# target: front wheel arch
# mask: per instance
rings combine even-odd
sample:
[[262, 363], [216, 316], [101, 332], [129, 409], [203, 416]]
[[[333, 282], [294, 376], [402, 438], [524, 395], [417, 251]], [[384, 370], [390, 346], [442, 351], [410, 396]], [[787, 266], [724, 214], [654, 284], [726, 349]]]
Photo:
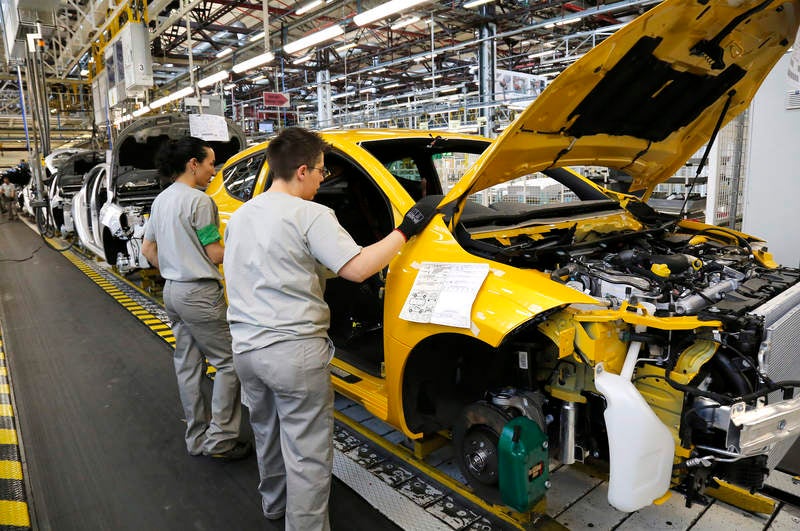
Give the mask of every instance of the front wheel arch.
[[492, 347], [476, 338], [461, 334], [446, 333], [428, 337], [416, 345], [408, 357], [403, 375], [402, 392], [403, 411], [406, 425], [414, 433], [433, 433], [445, 429], [451, 429], [454, 421], [464, 406], [482, 399], [488, 390], [521, 384], [512, 353], [508, 349]]

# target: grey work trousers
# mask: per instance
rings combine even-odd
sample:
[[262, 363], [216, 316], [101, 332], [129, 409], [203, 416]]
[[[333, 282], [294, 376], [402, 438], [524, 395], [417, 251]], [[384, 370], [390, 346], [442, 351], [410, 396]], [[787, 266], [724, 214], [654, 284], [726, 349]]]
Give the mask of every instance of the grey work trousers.
[[[176, 340], [174, 356], [174, 364], [181, 401], [187, 425], [185, 437], [188, 452], [192, 455], [221, 453], [234, 448], [240, 431], [242, 408], [240, 397], [240, 383], [233, 366], [230, 333], [226, 318], [227, 307], [221, 285], [217, 280], [203, 280], [184, 282], [167, 280], [164, 288], [163, 297], [168, 316], [172, 322], [172, 330]], [[217, 370], [210, 399], [202, 386], [204, 368], [203, 355]], [[208, 406], [210, 400], [210, 415]]]
[[259, 491], [262, 497], [262, 506], [265, 516], [270, 519], [278, 519], [285, 513], [286, 531], [329, 531], [328, 507], [333, 459], [333, 390], [330, 378], [329, 363], [332, 356], [332, 346], [328, 338], [311, 338], [277, 343], [268, 347], [234, 355], [234, 363], [242, 383], [244, 401], [250, 412], [250, 421], [255, 435], [257, 459], [260, 476]]

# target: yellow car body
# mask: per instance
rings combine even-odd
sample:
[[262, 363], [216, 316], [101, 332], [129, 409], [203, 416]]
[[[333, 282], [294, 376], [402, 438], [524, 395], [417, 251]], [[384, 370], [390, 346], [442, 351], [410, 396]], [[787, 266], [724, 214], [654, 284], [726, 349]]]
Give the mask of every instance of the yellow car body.
[[[620, 169], [632, 177], [631, 193], [641, 189], [645, 198], [712, 137], [716, 129], [747, 107], [757, 88], [797, 33], [800, 2], [668, 0], [627, 25], [560, 75], [496, 141], [442, 132], [388, 130], [328, 131], [321, 134], [334, 148], [325, 161], [334, 174], [315, 200], [331, 206], [359, 243], [368, 244], [387, 234], [421, 195], [446, 193], [431, 224], [406, 244], [383, 275], [362, 288], [335, 279], [325, 293], [332, 310], [332, 336], [339, 352], [332, 362], [334, 388], [413, 439], [444, 430], [453, 431], [459, 465], [469, 484], [483, 497], [525, 511], [547, 490], [529, 462], [521, 473], [533, 487], [523, 495], [510, 486], [506, 447], [521, 444], [519, 433], [503, 429], [519, 416], [532, 420], [537, 437], [565, 464], [598, 456], [610, 461], [609, 502], [619, 510], [632, 511], [654, 502], [672, 485], [680, 487], [693, 502], [717, 477], [755, 490], [800, 433], [800, 401], [790, 394], [800, 379], [792, 343], [800, 330], [800, 271], [775, 265], [761, 240], [739, 232], [657, 215], [635, 196], [608, 192], [568, 168], [593, 165]], [[469, 302], [467, 327], [415, 322], [400, 317], [412, 296], [422, 296], [415, 284], [426, 263], [444, 264], [447, 271], [466, 264], [488, 265], [488, 273]], [[264, 191], [269, 181], [264, 142], [230, 159], [207, 191], [218, 205], [223, 224], [245, 200]], [[579, 202], [516, 209], [475, 205], [475, 193], [538, 172], [572, 188]], [[449, 191], [441, 183], [436, 158], [472, 149], [476, 159]], [[417, 153], [415, 180], [407, 183], [397, 170]], [[359, 185], [347, 180], [358, 173]]]

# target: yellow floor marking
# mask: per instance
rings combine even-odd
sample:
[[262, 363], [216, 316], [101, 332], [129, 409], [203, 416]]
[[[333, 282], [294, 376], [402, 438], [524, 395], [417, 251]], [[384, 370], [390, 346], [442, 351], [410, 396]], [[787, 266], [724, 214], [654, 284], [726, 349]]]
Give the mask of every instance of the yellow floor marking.
[[159, 324], [161, 325], [150, 325], [150, 329], [154, 331], [165, 330], [170, 328], [170, 327], [164, 324]]
[[9, 384], [0, 384], [0, 394], [10, 394], [10, 388]]
[[18, 440], [16, 430], [8, 429], [0, 429], [0, 444], [11, 444], [15, 445], [18, 444]]
[[159, 336], [164, 337], [168, 335], [172, 335], [172, 334], [171, 330], [165, 330], [163, 331], [158, 331], [156, 332]]
[[6, 367], [4, 367], [0, 366], [0, 376], [7, 376], [7, 371]]
[[0, 416], [5, 417], [12, 417], [14, 416], [13, 409], [11, 405], [12, 404], [0, 404]]
[[28, 507], [26, 502], [0, 500], [0, 525], [9, 526], [26, 527], [30, 527], [30, 519], [28, 511]]
[[0, 460], [0, 479], [11, 479], [22, 480], [23, 478], [21, 463], [18, 461], [12, 461]]

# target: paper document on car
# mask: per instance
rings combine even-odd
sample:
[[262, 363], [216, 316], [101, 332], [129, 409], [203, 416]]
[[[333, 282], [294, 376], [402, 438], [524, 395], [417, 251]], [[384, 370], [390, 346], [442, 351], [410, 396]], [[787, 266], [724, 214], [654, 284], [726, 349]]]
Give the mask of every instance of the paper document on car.
[[413, 322], [438, 324], [469, 329], [472, 305], [480, 288], [489, 272], [489, 263], [456, 263], [422, 262], [412, 287], [400, 313], [400, 318]]

